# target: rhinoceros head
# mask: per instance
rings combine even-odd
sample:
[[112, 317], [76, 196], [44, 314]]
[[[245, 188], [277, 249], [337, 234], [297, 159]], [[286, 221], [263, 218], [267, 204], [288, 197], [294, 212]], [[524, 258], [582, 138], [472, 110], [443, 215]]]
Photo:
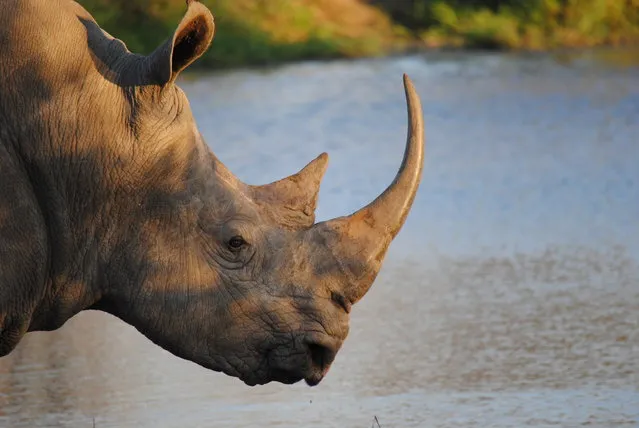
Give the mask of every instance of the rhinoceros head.
[[[95, 251], [93, 285], [81, 292], [59, 290], [48, 301], [63, 300], [69, 311], [87, 308], [107, 311], [135, 327], [154, 342], [178, 356], [239, 378], [249, 385], [278, 381], [289, 384], [304, 379], [313, 386], [323, 379], [347, 335], [350, 310], [368, 290], [379, 272], [387, 249], [406, 219], [419, 185], [423, 163], [423, 127], [420, 100], [408, 77], [403, 78], [408, 106], [408, 137], [403, 161], [394, 181], [372, 203], [349, 215], [316, 224], [314, 215], [321, 180], [329, 157], [323, 153], [296, 174], [266, 185], [248, 185], [232, 174], [208, 148], [196, 127], [185, 94], [175, 85], [176, 76], [206, 51], [214, 36], [214, 20], [208, 8], [193, 0], [173, 36], [148, 56], [133, 55], [88, 17], [81, 18], [92, 63], [87, 69], [84, 86], [95, 84], [83, 99], [82, 117], [70, 135], [82, 135], [89, 119], [112, 124], [86, 133], [102, 163], [84, 168], [87, 175], [100, 173], [84, 194], [94, 194], [97, 203], [74, 202], [86, 218], [82, 224], [77, 214], [64, 224], [77, 222], [72, 237], [90, 231], [99, 238], [100, 249]], [[47, 320], [52, 308], [40, 305], [33, 318]], [[64, 185], [83, 186], [83, 180], [78, 172]], [[66, 304], [81, 294], [85, 307]], [[34, 322], [30, 329], [47, 329], [46, 321]], [[69, 189], [65, 194], [83, 194]], [[87, 257], [76, 259], [91, 263]]]

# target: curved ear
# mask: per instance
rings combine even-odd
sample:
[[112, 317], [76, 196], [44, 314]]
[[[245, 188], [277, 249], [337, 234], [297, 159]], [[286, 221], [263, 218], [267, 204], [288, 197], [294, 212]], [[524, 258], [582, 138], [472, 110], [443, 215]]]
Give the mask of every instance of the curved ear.
[[257, 203], [266, 207], [280, 223], [296, 227], [309, 227], [314, 224], [315, 214], [321, 181], [327, 168], [328, 158], [327, 152], [322, 154], [305, 166], [302, 170], [295, 174], [275, 182], [260, 186], [250, 186], [252, 197]]
[[187, 0], [187, 11], [177, 28], [172, 38], [160, 45], [148, 58], [149, 74], [153, 82], [163, 86], [174, 82], [178, 75], [192, 63], [205, 53], [213, 39], [215, 31], [214, 17], [207, 7], [195, 0]]

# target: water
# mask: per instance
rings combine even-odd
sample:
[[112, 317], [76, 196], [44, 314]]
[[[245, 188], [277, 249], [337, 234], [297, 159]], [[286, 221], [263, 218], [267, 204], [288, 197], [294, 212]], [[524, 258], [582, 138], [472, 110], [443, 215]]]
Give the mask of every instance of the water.
[[440, 54], [353, 62], [309, 63], [264, 71], [237, 71], [192, 77], [183, 82], [201, 129], [218, 156], [244, 181], [261, 184], [293, 172], [324, 150], [332, 157], [320, 196], [319, 219], [346, 214], [370, 200], [390, 182], [402, 158], [406, 118], [400, 74], [409, 72], [423, 99], [427, 129], [427, 163], [420, 192], [405, 227], [392, 246], [382, 273], [370, 293], [353, 311], [351, 333], [327, 378], [318, 387], [271, 385], [254, 388], [173, 357], [118, 320], [101, 313], [82, 313], [55, 333], [30, 333], [11, 356], [0, 360], [0, 427], [27, 427], [101, 427], [376, 427], [375, 416], [381, 427], [578, 427], [639, 426], [639, 53], [602, 51], [576, 55]]

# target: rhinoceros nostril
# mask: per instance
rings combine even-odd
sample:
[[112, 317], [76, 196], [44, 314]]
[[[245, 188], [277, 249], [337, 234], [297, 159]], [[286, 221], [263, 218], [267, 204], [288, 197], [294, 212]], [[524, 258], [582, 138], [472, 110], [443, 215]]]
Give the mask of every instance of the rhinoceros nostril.
[[332, 363], [335, 356], [335, 352], [331, 349], [325, 346], [315, 343], [308, 344], [308, 348], [312, 363], [313, 367], [318, 368], [323, 371]]

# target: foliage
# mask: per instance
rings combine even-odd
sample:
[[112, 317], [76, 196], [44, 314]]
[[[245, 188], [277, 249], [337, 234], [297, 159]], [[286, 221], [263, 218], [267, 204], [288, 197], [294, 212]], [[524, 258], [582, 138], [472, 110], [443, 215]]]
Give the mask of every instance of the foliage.
[[[216, 21], [216, 37], [210, 50], [197, 64], [212, 67], [224, 67], [251, 64], [262, 64], [308, 58], [323, 58], [382, 54], [398, 38], [390, 20], [383, 12], [354, 0], [349, 1], [321, 0], [200, 0], [213, 11]], [[148, 53], [173, 33], [172, 32], [186, 9], [185, 0], [79, 0], [105, 30], [126, 42], [130, 50], [140, 53]]]
[[[472, 48], [543, 49], [565, 46], [617, 45], [639, 42], [639, 0], [200, 0], [213, 11], [216, 18], [216, 37], [211, 49], [197, 64], [209, 67], [223, 67], [270, 63], [310, 58], [349, 57], [378, 55], [403, 46], [409, 37], [429, 46], [463, 46]], [[185, 11], [185, 0], [79, 0], [108, 32], [125, 41], [133, 52], [149, 53], [170, 35]]]
[[613, 45], [639, 42], [639, 0], [413, 0], [408, 3], [412, 12], [404, 11], [414, 17], [409, 23], [413, 29], [419, 32], [426, 43], [433, 45], [442, 44], [457, 44], [471, 47], [498, 48], [518, 48], [537, 49], [564, 46], [580, 46]]

